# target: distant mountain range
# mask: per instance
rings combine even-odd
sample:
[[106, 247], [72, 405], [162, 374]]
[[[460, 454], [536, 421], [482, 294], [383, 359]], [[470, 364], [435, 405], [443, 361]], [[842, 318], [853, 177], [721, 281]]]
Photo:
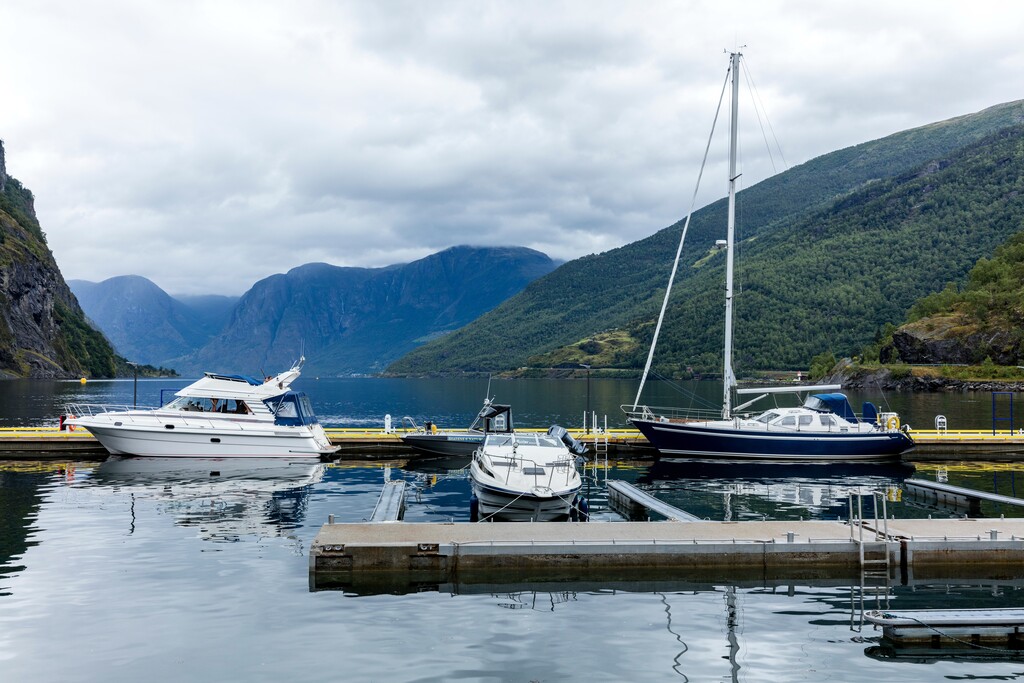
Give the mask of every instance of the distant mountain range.
[[531, 281], [552, 271], [558, 264], [541, 252], [519, 247], [482, 247], [457, 246], [411, 263], [378, 268], [351, 268], [314, 262], [259, 281], [238, 300], [222, 297], [172, 297], [148, 280], [138, 276], [121, 276], [98, 283], [74, 281], [70, 284], [86, 313], [128, 359], [170, 367], [188, 375], [205, 371], [259, 373], [279, 370], [305, 354], [308, 374], [336, 375], [374, 373], [424, 342], [458, 329], [523, 289]]
[[89, 318], [99, 327], [122, 355], [135, 362], [166, 366], [169, 360], [191, 353], [210, 341], [214, 335], [222, 330], [238, 297], [191, 297], [187, 299], [172, 298], [153, 282], [141, 276], [126, 275], [112, 278], [97, 283], [81, 280], [69, 280], [68, 284]]
[[[821, 352], [856, 353], [877, 336], [883, 324], [901, 322], [917, 299], [965, 277], [970, 268], [1024, 225], [1024, 101], [1017, 101], [823, 155], [744, 190], [737, 197], [738, 231], [735, 360], [737, 370], [807, 368], [812, 357]], [[681, 222], [636, 243], [569, 262], [459, 331], [420, 347], [387, 368], [390, 375], [496, 371], [532, 366], [599, 364], [634, 370], [643, 366], [681, 229]], [[685, 375], [689, 368], [720, 373], [723, 314], [724, 253], [714, 250], [715, 241], [725, 237], [726, 202], [722, 199], [694, 213], [655, 361], [655, 371], [672, 376]]]

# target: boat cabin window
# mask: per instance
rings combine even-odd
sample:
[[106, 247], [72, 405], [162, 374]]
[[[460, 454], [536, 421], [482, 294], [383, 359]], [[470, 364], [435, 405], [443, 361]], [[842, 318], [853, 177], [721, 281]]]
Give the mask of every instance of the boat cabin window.
[[823, 426], [832, 427], [837, 425], [836, 421], [834, 417], [830, 415], [820, 415], [819, 418], [820, 422]]
[[769, 411], [756, 418], [757, 423], [758, 422], [767, 424], [779, 416], [779, 414], [773, 411]]
[[250, 410], [244, 401], [228, 399], [186, 397], [177, 397], [165, 406], [166, 409], [193, 412], [232, 414], [252, 414]]
[[775, 424], [786, 427], [796, 427], [796, 420], [795, 416], [790, 415], [784, 417]]
[[813, 415], [799, 415], [799, 424], [801, 427], [806, 426], [810, 426], [813, 421]]

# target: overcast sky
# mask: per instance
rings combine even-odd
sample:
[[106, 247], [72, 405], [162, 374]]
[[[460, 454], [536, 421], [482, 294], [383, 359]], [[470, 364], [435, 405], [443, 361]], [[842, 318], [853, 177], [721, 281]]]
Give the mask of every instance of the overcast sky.
[[[1024, 3], [981, 1], [863, 2], [476, 1], [300, 0], [175, 1], [119, 0], [3, 0], [0, 4], [0, 136], [6, 144], [8, 172], [35, 192], [37, 213], [65, 278], [97, 280], [128, 273], [146, 276], [171, 293], [241, 294], [259, 279], [314, 260], [358, 267], [408, 262], [456, 244], [526, 245], [562, 260], [600, 252], [647, 236], [685, 216], [728, 63], [723, 50], [742, 46], [754, 87], [783, 153], [773, 155], [777, 171], [838, 148], [1024, 97]], [[745, 80], [741, 90], [743, 179], [746, 187], [773, 173]], [[724, 135], [717, 136], [699, 205], [724, 195]]]

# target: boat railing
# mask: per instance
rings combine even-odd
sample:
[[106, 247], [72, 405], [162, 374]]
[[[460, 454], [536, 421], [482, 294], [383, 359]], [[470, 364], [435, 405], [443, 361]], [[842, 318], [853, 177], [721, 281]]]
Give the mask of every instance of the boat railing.
[[544, 486], [551, 488], [555, 483], [555, 477], [559, 470], [564, 470], [565, 478], [563, 483], [568, 484], [571, 480], [574, 469], [573, 464], [567, 459], [563, 462], [547, 462], [541, 463], [529, 458], [518, 457], [521, 472], [524, 476], [533, 477], [534, 486]]
[[414, 433], [422, 433], [427, 432], [425, 428], [417, 424], [414, 418], [410, 416], [403, 416], [401, 419], [401, 430], [405, 433], [413, 432]]
[[129, 411], [144, 411], [148, 412], [156, 410], [156, 408], [150, 407], [134, 407], [125, 405], [107, 404], [69, 403], [65, 405], [65, 412], [68, 417], [74, 416], [79, 417], [88, 416], [92, 417], [108, 413], [126, 413]]
[[159, 425], [176, 424], [186, 428], [209, 428], [243, 430], [245, 424], [251, 425], [260, 422], [251, 415], [242, 415], [183, 410], [169, 413], [156, 407], [134, 407], [125, 405], [70, 403], [65, 406], [66, 417], [94, 417], [104, 415], [116, 416], [120, 422], [131, 424], [136, 423], [143, 425]]
[[625, 404], [620, 406], [621, 410], [626, 414], [627, 419], [634, 419], [650, 421], [713, 421], [722, 419], [720, 410], [706, 409], [692, 409], [676, 407], [668, 407]]

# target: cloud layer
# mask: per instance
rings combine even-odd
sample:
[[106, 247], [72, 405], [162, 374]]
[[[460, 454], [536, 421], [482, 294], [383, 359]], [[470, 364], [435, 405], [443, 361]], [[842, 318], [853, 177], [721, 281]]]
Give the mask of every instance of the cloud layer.
[[[38, 213], [65, 277], [93, 280], [129, 273], [144, 275], [172, 293], [240, 294], [259, 278], [311, 261], [374, 267], [412, 260], [455, 244], [523, 245], [562, 259], [603, 251], [648, 235], [685, 215], [728, 63], [722, 50], [742, 43], [754, 91], [744, 82], [743, 180], [748, 185], [822, 153], [1021, 97], [1019, 75], [1024, 69], [1017, 29], [1024, 24], [1024, 5], [1010, 2], [823, 3], [819, 2], [504, 2], [369, 2], [237, 0], [202, 2], [13, 0], [0, 6], [0, 137], [6, 142], [8, 171], [36, 192]], [[699, 205], [725, 194], [724, 169], [718, 160], [707, 171]], [[747, 106], [752, 94], [765, 108], [771, 128]], [[769, 159], [763, 136], [781, 145]], [[718, 135], [713, 151], [722, 156], [726, 136]]]

